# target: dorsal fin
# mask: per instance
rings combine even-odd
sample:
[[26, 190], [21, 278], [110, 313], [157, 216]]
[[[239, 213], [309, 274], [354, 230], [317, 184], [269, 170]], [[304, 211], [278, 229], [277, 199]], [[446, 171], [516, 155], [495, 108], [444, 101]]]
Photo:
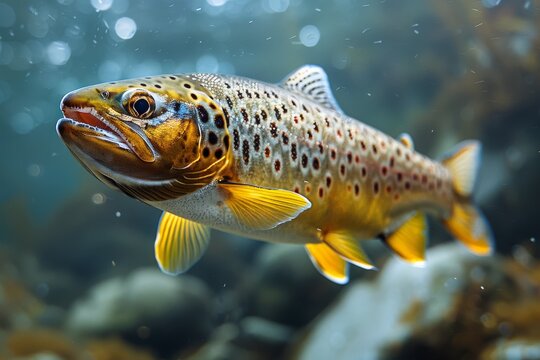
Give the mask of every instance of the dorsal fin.
[[338, 105], [332, 93], [327, 75], [321, 67], [313, 65], [304, 65], [293, 72], [280, 83], [280, 86], [288, 90], [296, 93], [311, 100], [316, 102], [325, 107], [343, 114], [343, 112]]

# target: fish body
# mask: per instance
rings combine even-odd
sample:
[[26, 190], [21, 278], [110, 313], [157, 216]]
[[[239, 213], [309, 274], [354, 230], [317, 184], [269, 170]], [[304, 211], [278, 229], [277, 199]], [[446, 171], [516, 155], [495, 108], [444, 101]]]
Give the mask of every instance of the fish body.
[[[104, 182], [165, 212], [160, 223], [155, 246], [158, 262], [164, 271], [174, 273], [185, 272], [201, 255], [208, 243], [209, 227], [265, 241], [304, 244], [316, 267], [328, 278], [339, 283], [347, 282], [348, 262], [369, 269], [374, 266], [361, 249], [359, 241], [378, 237], [399, 255], [411, 262], [423, 263], [426, 226], [424, 213], [428, 212], [441, 219], [452, 233], [474, 252], [485, 255], [491, 251], [491, 233], [482, 215], [470, 202], [479, 156], [480, 143], [473, 141], [464, 142], [442, 162], [432, 160], [415, 151], [411, 138], [407, 134], [395, 139], [343, 113], [333, 98], [326, 75], [321, 68], [309, 65], [300, 68], [278, 84], [269, 84], [241, 77], [211, 74], [168, 75], [97, 85], [70, 93], [63, 99], [62, 106], [66, 118], [59, 121], [58, 132], [73, 153], [90, 171]], [[83, 135], [96, 127], [98, 135]], [[117, 153], [119, 158], [110, 160]]]

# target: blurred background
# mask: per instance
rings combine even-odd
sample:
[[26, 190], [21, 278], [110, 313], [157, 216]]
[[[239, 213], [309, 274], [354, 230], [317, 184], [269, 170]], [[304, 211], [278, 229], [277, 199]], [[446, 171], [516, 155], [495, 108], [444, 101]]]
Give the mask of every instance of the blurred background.
[[[540, 283], [538, 202], [540, 198], [540, 0], [469, 0], [361, 0], [200, 0], [170, 1], [130, 0], [0, 0], [0, 359], [406, 359], [410, 358], [469, 359], [540, 359]], [[418, 269], [402, 262], [373, 240], [367, 248], [381, 270], [375, 273], [353, 268], [349, 286], [334, 285], [315, 271], [302, 247], [266, 244], [216, 232], [207, 253], [190, 272], [175, 278], [160, 273], [154, 260], [153, 243], [159, 211], [104, 187], [78, 164], [55, 133], [55, 122], [62, 116], [58, 104], [65, 93], [83, 86], [120, 79], [164, 73], [215, 72], [241, 75], [273, 83], [307, 62], [321, 66], [327, 71], [337, 100], [346, 113], [393, 136], [406, 131], [413, 136], [417, 150], [435, 158], [464, 138], [480, 138], [485, 148], [476, 197], [494, 229], [497, 253], [485, 259], [468, 254], [433, 222], [426, 268]]]

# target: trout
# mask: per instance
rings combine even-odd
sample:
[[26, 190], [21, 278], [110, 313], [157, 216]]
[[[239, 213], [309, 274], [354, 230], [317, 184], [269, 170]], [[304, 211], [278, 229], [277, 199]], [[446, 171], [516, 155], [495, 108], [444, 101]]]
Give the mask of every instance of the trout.
[[258, 240], [304, 245], [313, 264], [327, 278], [339, 284], [348, 283], [348, 263], [373, 270], [373, 264], [361, 247], [361, 240], [380, 239], [395, 253], [407, 261], [419, 265], [424, 264], [427, 235], [426, 212], [441, 220], [451, 234], [477, 255], [486, 255], [492, 251], [492, 235], [487, 221], [471, 199], [480, 158], [481, 143], [471, 140], [463, 142], [437, 162], [415, 151], [412, 138], [404, 133], [396, 139], [344, 114], [334, 99], [326, 73], [319, 66], [307, 65], [295, 71], [278, 84], [270, 84], [241, 77], [212, 74], [165, 75], [105, 83], [70, 92], [62, 99], [61, 107], [64, 117], [57, 122], [57, 132], [72, 153], [90, 173], [106, 184], [163, 211], [155, 240], [155, 256], [160, 267], [166, 274], [184, 273], [201, 257], [208, 245], [212, 228]]

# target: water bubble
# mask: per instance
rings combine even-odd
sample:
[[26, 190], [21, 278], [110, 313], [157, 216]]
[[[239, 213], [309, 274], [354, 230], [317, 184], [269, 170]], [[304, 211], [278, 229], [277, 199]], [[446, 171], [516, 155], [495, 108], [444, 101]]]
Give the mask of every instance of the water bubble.
[[128, 17], [122, 17], [117, 20], [115, 24], [115, 31], [119, 38], [126, 40], [133, 38], [137, 30], [137, 26], [134, 20]]
[[536, 241], [535, 237], [531, 237], [530, 240], [530, 242], [534, 243]]
[[12, 7], [4, 3], [0, 3], [0, 27], [10, 27], [14, 24], [16, 20], [16, 16], [14, 11]]
[[199, 58], [196, 63], [196, 71], [199, 72], [208, 72], [213, 73], [218, 71], [219, 67], [219, 63], [217, 59], [212, 55], [204, 55]]
[[116, 211], [115, 215], [117, 218], [121, 217], [121, 212], [120, 211]]
[[320, 32], [318, 28], [316, 26], [312, 25], [306, 25], [300, 30], [299, 37], [302, 44], [307, 47], [313, 47], [317, 45], [320, 39]]
[[10, 124], [15, 133], [22, 135], [30, 133], [35, 127], [35, 122], [31, 115], [25, 112], [20, 112], [11, 117]]
[[104, 194], [100, 193], [96, 193], [92, 195], [91, 199], [94, 204], [98, 205], [102, 205], [106, 200], [106, 198]]
[[498, 6], [501, 2], [503, 0], [483, 0], [481, 1], [484, 7], [488, 8], [492, 8]]
[[33, 36], [37, 38], [43, 38], [48, 34], [49, 30], [49, 25], [48, 25], [46, 20], [44, 19], [35, 19], [37, 20], [30, 21], [27, 26], [27, 31]]
[[289, 0], [267, 0], [267, 5], [269, 9], [273, 12], [278, 12], [276, 13], [284, 12], [288, 9], [290, 2]]
[[41, 167], [37, 164], [33, 163], [35, 164], [30, 164], [27, 168], [27, 172], [30, 176], [34, 177], [38, 177], [41, 173]]
[[61, 41], [55, 41], [50, 43], [47, 49], [47, 55], [49, 60], [51, 64], [56, 65], [62, 65], [66, 64], [71, 56], [71, 49], [69, 45], [65, 42]]
[[101, 11], [105, 11], [109, 9], [112, 5], [113, 4], [113, 0], [90, 0], [91, 4], [96, 10], [97, 12]]
[[215, 7], [219, 7], [224, 5], [229, 0], [206, 0], [208, 4]]

